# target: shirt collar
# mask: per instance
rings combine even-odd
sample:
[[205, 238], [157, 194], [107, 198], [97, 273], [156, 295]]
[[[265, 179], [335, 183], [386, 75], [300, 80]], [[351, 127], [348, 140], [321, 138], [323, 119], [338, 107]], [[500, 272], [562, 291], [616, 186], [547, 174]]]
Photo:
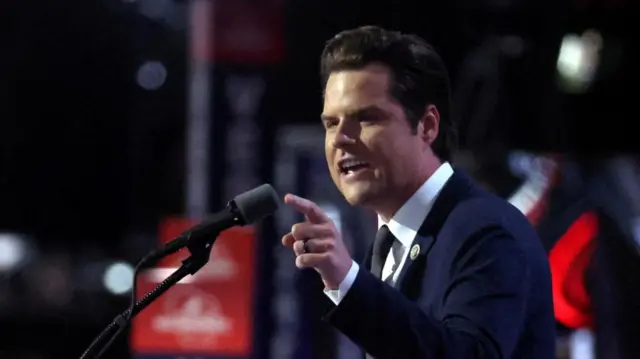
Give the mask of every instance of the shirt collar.
[[386, 224], [389, 228], [390, 232], [401, 242], [404, 247], [409, 247], [413, 241], [433, 205], [437, 196], [454, 172], [449, 162], [444, 162], [398, 211], [387, 224], [379, 215], [378, 218], [378, 228]]

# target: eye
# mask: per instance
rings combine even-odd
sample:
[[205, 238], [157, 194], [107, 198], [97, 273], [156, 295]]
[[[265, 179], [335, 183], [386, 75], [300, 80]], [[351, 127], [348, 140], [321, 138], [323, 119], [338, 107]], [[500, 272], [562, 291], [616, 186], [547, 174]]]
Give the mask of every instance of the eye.
[[324, 127], [327, 129], [333, 128], [338, 125], [338, 121], [333, 119], [327, 119], [323, 121]]
[[359, 116], [358, 120], [360, 123], [367, 124], [373, 124], [377, 122], [378, 122], [379, 119], [377, 115], [373, 114], [364, 114], [360, 116]]

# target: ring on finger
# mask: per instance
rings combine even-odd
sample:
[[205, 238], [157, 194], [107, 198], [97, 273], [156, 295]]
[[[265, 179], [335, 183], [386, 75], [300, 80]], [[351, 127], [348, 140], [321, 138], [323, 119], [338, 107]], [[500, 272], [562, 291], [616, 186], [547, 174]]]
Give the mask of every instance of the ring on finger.
[[309, 253], [311, 252], [309, 248], [308, 243], [309, 239], [304, 239], [303, 242], [303, 253]]

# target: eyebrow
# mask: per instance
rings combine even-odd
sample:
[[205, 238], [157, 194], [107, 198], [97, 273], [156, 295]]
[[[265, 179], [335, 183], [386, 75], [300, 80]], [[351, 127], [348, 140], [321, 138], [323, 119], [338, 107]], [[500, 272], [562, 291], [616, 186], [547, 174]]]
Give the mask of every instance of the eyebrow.
[[[370, 113], [382, 113], [383, 111], [378, 106], [374, 105], [370, 105], [365, 107], [351, 111], [346, 114], [346, 117], [357, 117]], [[330, 119], [335, 118], [335, 116], [329, 116], [322, 114], [320, 117], [321, 121], [326, 121]]]

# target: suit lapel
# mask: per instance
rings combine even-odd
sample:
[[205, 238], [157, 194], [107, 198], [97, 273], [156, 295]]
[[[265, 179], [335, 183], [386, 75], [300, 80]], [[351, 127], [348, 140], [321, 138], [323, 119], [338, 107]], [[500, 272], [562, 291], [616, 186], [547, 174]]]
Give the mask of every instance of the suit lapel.
[[410, 246], [408, 255], [395, 284], [394, 287], [403, 292], [405, 292], [407, 283], [406, 278], [411, 278], [418, 268], [422, 267], [426, 260], [426, 256], [435, 241], [434, 236], [425, 236], [418, 234]]
[[410, 296], [412, 280], [416, 273], [423, 272], [425, 267], [428, 253], [437, 239], [437, 234], [449, 215], [458, 203], [464, 198], [468, 198], [470, 193], [474, 187], [470, 180], [463, 174], [459, 171], [453, 171], [455, 172], [443, 188], [417, 234], [409, 249], [408, 255], [399, 275], [394, 287], [400, 291]]

